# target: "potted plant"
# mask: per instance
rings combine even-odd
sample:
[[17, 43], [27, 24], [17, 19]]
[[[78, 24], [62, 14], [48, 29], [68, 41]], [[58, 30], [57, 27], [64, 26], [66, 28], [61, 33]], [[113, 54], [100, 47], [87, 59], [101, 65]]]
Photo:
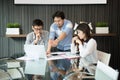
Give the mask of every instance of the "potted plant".
[[108, 23], [104, 22], [97, 22], [96, 25], [96, 33], [109, 33], [109, 30]]
[[7, 26], [6, 30], [6, 34], [20, 34], [20, 24], [18, 23], [8, 23]]

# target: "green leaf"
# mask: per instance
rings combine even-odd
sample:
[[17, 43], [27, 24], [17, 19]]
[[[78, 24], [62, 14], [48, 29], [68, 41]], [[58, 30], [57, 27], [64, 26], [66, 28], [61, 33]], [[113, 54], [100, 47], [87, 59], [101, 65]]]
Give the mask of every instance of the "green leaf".
[[96, 27], [107, 27], [108, 25], [108, 23], [104, 22], [97, 22], [96, 25]]
[[18, 23], [8, 23], [7, 26], [7, 28], [19, 28], [20, 26], [20, 24]]

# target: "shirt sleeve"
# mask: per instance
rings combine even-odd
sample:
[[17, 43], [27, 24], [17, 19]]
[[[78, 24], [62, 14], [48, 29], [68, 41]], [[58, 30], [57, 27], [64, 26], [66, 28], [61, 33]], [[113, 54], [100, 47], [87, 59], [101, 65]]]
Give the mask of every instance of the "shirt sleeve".
[[26, 44], [34, 44], [32, 37], [32, 35], [28, 34], [26, 37], [25, 45]]
[[97, 46], [96, 41], [92, 39], [93, 40], [89, 40], [88, 43], [84, 44], [85, 45], [80, 45], [79, 47], [80, 51], [80, 55], [81, 57], [85, 57], [93, 53]]
[[45, 47], [47, 51], [48, 42], [49, 34], [49, 33], [50, 32], [46, 31], [45, 40]]
[[50, 29], [49, 39], [52, 39], [52, 41], [55, 37], [55, 30], [53, 24], [52, 26], [51, 24]]
[[77, 52], [77, 45], [76, 47], [74, 43], [71, 43], [71, 52], [72, 54], [76, 54]]

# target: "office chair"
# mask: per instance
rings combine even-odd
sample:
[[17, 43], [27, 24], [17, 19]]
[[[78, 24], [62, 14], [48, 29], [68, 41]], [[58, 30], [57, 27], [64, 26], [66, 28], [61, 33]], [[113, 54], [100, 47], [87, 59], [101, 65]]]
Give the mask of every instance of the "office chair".
[[118, 80], [118, 78], [119, 72], [115, 70], [109, 66], [105, 64], [102, 62], [98, 61], [95, 74], [95, 80]]
[[[99, 61], [106, 65], [109, 65], [111, 54], [98, 50], [97, 51], [98, 60], [97, 65]], [[96, 74], [96, 66], [94, 66], [93, 69], [95, 70], [95, 76]], [[87, 66], [90, 68], [91, 68], [93, 67]], [[94, 75], [93, 79], [95, 77]]]
[[[111, 54], [98, 50], [97, 51], [98, 60], [97, 64], [97, 66], [99, 62], [101, 62], [106, 65], [108, 66], [110, 61]], [[97, 77], [96, 76], [96, 70], [98, 66], [93, 67], [95, 70], [95, 75], [92, 77], [91, 78]], [[85, 78], [87, 78], [86, 76]], [[98, 80], [97, 78], [96, 80]], [[89, 77], [88, 76], [88, 78], [89, 78]], [[102, 79], [101, 78], [101, 80], [102, 80]]]
[[[110, 60], [111, 54], [109, 54], [105, 52], [97, 50], [98, 60], [105, 64], [106, 65], [108, 65]], [[85, 76], [82, 78], [89, 79], [94, 79], [96, 74], [95, 72], [95, 75], [93, 76]], [[72, 76], [76, 74], [78, 74], [78, 73], [74, 73], [76, 72], [72, 73], [63, 79], [66, 80]], [[92, 71], [94, 70], [96, 72], [95, 69], [96, 71], [96, 66], [91, 66], [89, 65], [93, 65], [92, 64], [88, 65], [89, 69], [90, 67]], [[84, 60], [84, 59], [83, 58], [83, 60]], [[92, 69], [92, 68], [93, 68], [94, 69]], [[92, 73], [93, 73], [94, 72], [92, 72]], [[81, 73], [79, 73], [79, 74], [80, 74]]]
[[98, 60], [104, 63], [104, 64], [109, 65], [111, 54], [101, 51], [98, 50], [97, 52], [98, 56]]

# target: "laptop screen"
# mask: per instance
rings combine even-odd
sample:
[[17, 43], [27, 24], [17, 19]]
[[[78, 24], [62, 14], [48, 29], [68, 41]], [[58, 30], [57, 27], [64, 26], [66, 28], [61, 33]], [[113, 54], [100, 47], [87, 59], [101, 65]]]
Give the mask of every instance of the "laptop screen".
[[36, 59], [41, 58], [46, 58], [45, 46], [43, 45], [24, 45], [24, 47], [25, 55], [30, 58]]

